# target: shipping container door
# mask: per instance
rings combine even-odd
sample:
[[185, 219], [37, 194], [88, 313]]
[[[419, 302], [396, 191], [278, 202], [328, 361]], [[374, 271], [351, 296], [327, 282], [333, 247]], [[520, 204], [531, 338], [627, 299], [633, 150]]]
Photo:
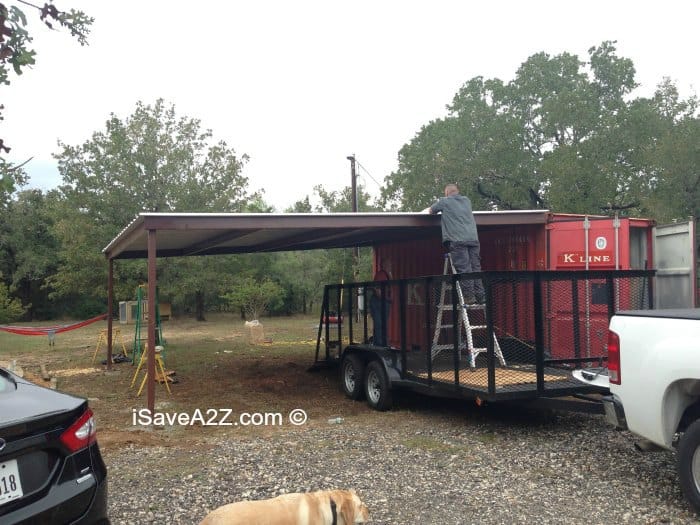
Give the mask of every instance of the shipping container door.
[[656, 308], [692, 308], [698, 304], [697, 291], [697, 267], [696, 246], [697, 242], [695, 222], [691, 220], [686, 222], [657, 226], [654, 230], [654, 259], [656, 263]]
[[545, 343], [552, 358], [565, 359], [587, 357], [596, 357], [604, 354], [607, 336], [608, 316], [607, 304], [608, 288], [604, 279], [585, 279], [578, 274], [583, 270], [613, 270], [617, 265], [625, 269], [629, 256], [627, 227], [620, 228], [617, 236], [612, 219], [597, 217], [588, 219], [588, 232], [586, 228], [587, 221], [582, 218], [560, 220], [549, 225], [550, 269], [573, 272], [569, 278], [548, 281], [543, 297], [547, 308]]

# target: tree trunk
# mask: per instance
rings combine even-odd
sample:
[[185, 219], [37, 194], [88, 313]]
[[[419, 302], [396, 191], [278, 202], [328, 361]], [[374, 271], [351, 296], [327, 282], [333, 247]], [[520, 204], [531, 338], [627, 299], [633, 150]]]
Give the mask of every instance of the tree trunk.
[[197, 291], [195, 295], [195, 305], [196, 321], [206, 321], [204, 314], [204, 296], [201, 291]]

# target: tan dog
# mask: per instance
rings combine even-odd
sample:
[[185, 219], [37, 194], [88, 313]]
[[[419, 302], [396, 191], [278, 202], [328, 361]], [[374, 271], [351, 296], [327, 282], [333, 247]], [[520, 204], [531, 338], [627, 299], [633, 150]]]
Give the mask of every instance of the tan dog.
[[206, 516], [200, 525], [347, 525], [364, 524], [368, 519], [369, 513], [367, 508], [353, 490], [331, 490], [308, 493], [297, 493], [285, 494], [268, 500], [244, 501], [228, 504], [218, 508]]

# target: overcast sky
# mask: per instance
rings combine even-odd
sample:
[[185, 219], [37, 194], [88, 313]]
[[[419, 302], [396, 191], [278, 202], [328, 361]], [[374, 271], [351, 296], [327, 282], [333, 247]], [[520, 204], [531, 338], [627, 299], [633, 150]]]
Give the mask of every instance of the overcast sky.
[[1, 101], [5, 106], [1, 135], [13, 149], [10, 159], [17, 162], [33, 157], [27, 168], [32, 178], [31, 187], [50, 188], [61, 182], [51, 154], [58, 152], [57, 140], [77, 146], [103, 127], [111, 112], [126, 119], [139, 100], [152, 104], [158, 97], [175, 104], [178, 115], [197, 118], [239, 153], [251, 156], [243, 172], [250, 180], [250, 190], [265, 189], [265, 200], [280, 210], [309, 194], [316, 183], [334, 191], [350, 184], [350, 164], [346, 157], [354, 153], [361, 164], [361, 183], [375, 196], [385, 176], [397, 168], [397, 151], [431, 120], [445, 115], [445, 108], [462, 84], [476, 75], [509, 81], [527, 57], [542, 50], [554, 55], [566, 51], [585, 59], [588, 48], [607, 40], [617, 40], [618, 54], [633, 59], [642, 92], [646, 96], [666, 75], [676, 82], [684, 97], [696, 92], [700, 83], [698, 32], [700, 2], [668, 0], [663, 2], [598, 0], [571, 2], [537, 0], [480, 2], [435, 0], [417, 1], [254, 0], [249, 1], [55, 0], [59, 9], [78, 8], [95, 18], [87, 47], [82, 47], [67, 34], [44, 30], [30, 11], [38, 64], [3, 89]]

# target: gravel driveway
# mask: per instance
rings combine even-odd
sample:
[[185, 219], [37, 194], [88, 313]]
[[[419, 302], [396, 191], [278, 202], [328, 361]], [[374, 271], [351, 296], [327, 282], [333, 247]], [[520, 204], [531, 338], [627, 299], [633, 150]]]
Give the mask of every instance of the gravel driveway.
[[697, 523], [699, 518], [690, 511], [682, 498], [675, 469], [675, 454], [666, 452], [642, 454], [633, 449], [630, 433], [613, 431], [600, 416], [569, 413], [550, 413], [488, 407], [484, 410], [432, 403], [405, 406], [386, 414], [371, 411], [347, 418], [340, 425], [312, 419], [303, 428], [259, 429], [244, 433], [232, 429], [230, 436], [178, 447], [131, 447], [106, 451], [105, 458], [109, 468], [110, 514], [113, 524], [197, 524], [210, 509], [235, 500], [268, 498], [283, 493], [335, 488], [354, 488], [370, 509], [370, 523], [404, 525], [410, 523], [445, 524], [510, 524]]

